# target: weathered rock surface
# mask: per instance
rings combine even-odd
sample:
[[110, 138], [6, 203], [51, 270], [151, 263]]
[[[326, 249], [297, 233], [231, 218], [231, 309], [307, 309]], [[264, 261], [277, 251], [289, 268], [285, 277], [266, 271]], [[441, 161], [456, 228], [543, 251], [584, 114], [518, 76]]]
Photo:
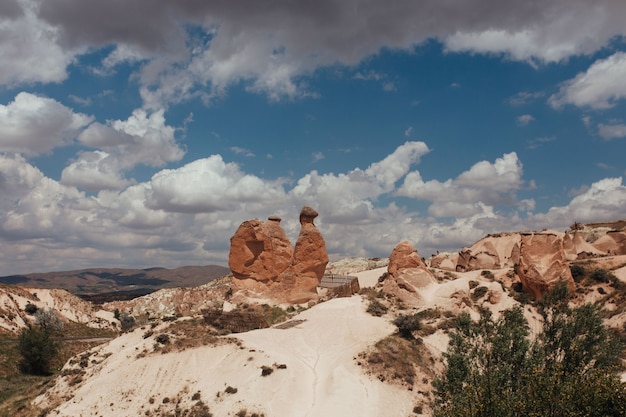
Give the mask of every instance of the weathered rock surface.
[[180, 315], [185, 316], [192, 316], [200, 313], [206, 309], [221, 309], [229, 287], [229, 278], [222, 278], [195, 288], [187, 288], [165, 289], [130, 300], [109, 302], [102, 305], [104, 310], [111, 311], [117, 310], [136, 317], [144, 315], [153, 318], [171, 317]]
[[0, 332], [17, 333], [23, 328], [34, 322], [34, 317], [24, 311], [27, 304], [34, 304], [38, 309], [50, 310], [63, 322], [70, 322], [81, 323], [94, 328], [114, 328], [114, 321], [113, 314], [103, 310], [96, 310], [92, 304], [75, 296], [64, 290], [56, 289], [28, 288], [17, 287], [0, 284]]
[[512, 266], [519, 261], [519, 248], [520, 237], [519, 233], [506, 233], [504, 234], [490, 235], [480, 240], [470, 247], [460, 251], [456, 267], [456, 271], [461, 272], [483, 269], [499, 269]]
[[626, 255], [626, 231], [608, 231], [605, 235], [597, 239], [592, 245], [595, 248], [609, 255]]
[[432, 256], [430, 260], [430, 267], [450, 271], [456, 271], [456, 267], [458, 262], [459, 257], [458, 253], [453, 254], [443, 253], [439, 253]]
[[278, 276], [290, 266], [292, 261], [293, 251], [291, 244], [280, 224], [280, 219], [273, 216], [264, 222], [257, 219], [244, 221], [239, 227], [231, 239], [229, 258], [229, 266], [234, 276], [240, 279], [250, 279], [260, 282], [274, 281], [278, 280]]
[[415, 249], [409, 241], [403, 241], [394, 248], [390, 256], [388, 270], [389, 275], [383, 284], [383, 290], [397, 296], [405, 302], [412, 304], [420, 303], [421, 297], [418, 290], [437, 281], [428, 269]]
[[318, 297], [316, 289], [323, 276], [329, 259], [327, 253], [324, 239], [314, 223], [318, 213], [310, 207], [305, 206], [300, 213], [301, 230], [294, 249], [280, 225], [280, 218], [270, 217], [265, 223], [258, 220], [250, 220], [243, 222], [231, 240], [231, 247], [229, 257], [229, 265], [233, 273], [232, 287], [236, 291], [240, 291], [248, 297], [266, 298], [278, 303], [305, 303]]
[[575, 229], [574, 231], [564, 234], [563, 239], [563, 245], [567, 260], [572, 261], [580, 258], [581, 259], [591, 257], [606, 255], [606, 251], [601, 250], [595, 247], [591, 244], [585, 241], [581, 232]]
[[576, 289], [565, 254], [562, 237], [556, 232], [546, 232], [528, 233], [521, 234], [520, 255], [519, 265], [517, 271], [523, 286], [527, 291], [531, 292], [536, 299], [543, 299], [544, 294], [552, 289], [561, 281], [565, 281], [572, 292]]

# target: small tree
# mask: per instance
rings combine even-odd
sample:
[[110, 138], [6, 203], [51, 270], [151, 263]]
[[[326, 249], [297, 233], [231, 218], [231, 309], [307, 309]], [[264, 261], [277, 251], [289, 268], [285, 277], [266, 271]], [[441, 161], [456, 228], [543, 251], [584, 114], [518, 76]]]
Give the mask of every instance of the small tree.
[[49, 333], [58, 333], [62, 332], [64, 327], [63, 323], [55, 313], [52, 309], [42, 310], [44, 309], [38, 309], [34, 314], [35, 321], [39, 326], [43, 330]]
[[119, 318], [120, 324], [123, 331], [129, 330], [134, 327], [136, 323], [135, 318], [131, 315], [124, 313], [120, 313]]
[[23, 372], [39, 375], [45, 375], [49, 374], [49, 369], [51, 361], [57, 353], [59, 348], [58, 343], [52, 339], [49, 332], [37, 327], [29, 326], [21, 331], [18, 343], [18, 349], [22, 357], [20, 365]]
[[412, 332], [422, 329], [421, 321], [421, 317], [418, 312], [412, 315], [400, 315], [392, 322], [397, 326], [400, 336], [406, 339], [410, 340], [414, 338]]
[[563, 285], [548, 294], [539, 309], [544, 321], [541, 332], [531, 341], [527, 322], [520, 307], [504, 312], [501, 318], [495, 321], [489, 311], [483, 312], [478, 323], [473, 323], [466, 313], [457, 319], [455, 332], [451, 332], [448, 351], [444, 354], [446, 369], [443, 375], [434, 382], [436, 398], [433, 409], [435, 417], [548, 416], [560, 417], [589, 416], [626, 416], [626, 385], [620, 381], [615, 371], [621, 349], [621, 345], [604, 326], [597, 307], [590, 305], [574, 308], [569, 307], [567, 301], [567, 287]]

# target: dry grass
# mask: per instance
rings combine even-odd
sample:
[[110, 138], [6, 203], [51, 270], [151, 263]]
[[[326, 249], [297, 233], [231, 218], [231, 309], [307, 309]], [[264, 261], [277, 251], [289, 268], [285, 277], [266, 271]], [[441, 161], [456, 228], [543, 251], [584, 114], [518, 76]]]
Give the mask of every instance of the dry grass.
[[427, 375], [432, 377], [432, 358], [429, 352], [422, 344], [420, 339], [408, 340], [397, 335], [391, 335], [377, 342], [370, 351], [359, 354], [356, 362], [365, 369], [367, 373], [376, 377], [381, 381], [400, 384], [412, 390], [417, 381], [416, 378], [418, 375]]

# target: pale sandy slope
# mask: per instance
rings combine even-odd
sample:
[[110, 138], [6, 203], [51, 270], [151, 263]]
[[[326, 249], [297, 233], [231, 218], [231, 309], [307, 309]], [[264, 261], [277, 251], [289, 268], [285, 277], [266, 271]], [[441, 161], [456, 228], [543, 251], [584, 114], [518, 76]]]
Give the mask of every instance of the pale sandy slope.
[[[60, 381], [51, 392], [66, 396], [66, 401], [48, 415], [64, 416], [129, 416], [146, 415], [146, 410], [161, 416], [168, 410], [173, 410], [176, 402], [180, 401], [179, 408], [186, 409], [192, 405], [191, 396], [197, 391], [215, 416], [231, 416], [243, 409], [275, 417], [320, 416], [407, 416], [413, 408], [410, 393], [405, 389], [385, 384], [364, 374], [354, 359], [357, 354], [395, 330], [388, 320], [371, 316], [365, 312], [366, 304], [360, 296], [329, 300], [303, 312], [294, 318], [303, 322], [289, 329], [263, 329], [235, 335], [242, 341], [241, 346], [230, 344], [214, 347], [206, 346], [168, 354], [153, 353], [139, 359], [137, 355], [145, 349], [151, 351], [154, 341], [153, 337], [144, 339], [145, 330], [138, 329], [111, 342], [92, 354], [89, 360], [94, 362], [80, 384], [70, 387]], [[275, 369], [271, 375], [261, 377], [261, 367], [284, 364], [286, 369]], [[224, 392], [228, 386], [238, 389], [233, 395]], [[69, 399], [66, 392], [75, 388], [75, 392]], [[37, 400], [45, 407], [47, 401], [42, 397]], [[164, 404], [166, 396], [170, 401]]]

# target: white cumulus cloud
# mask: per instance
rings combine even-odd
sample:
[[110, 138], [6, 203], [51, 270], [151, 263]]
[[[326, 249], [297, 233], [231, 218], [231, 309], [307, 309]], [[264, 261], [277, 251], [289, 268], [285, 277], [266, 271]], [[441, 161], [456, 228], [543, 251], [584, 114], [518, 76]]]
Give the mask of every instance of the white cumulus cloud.
[[166, 125], [163, 110], [150, 113], [137, 108], [127, 120], [117, 120], [109, 121], [105, 124], [96, 122], [91, 125], [79, 135], [78, 140], [81, 144], [97, 149], [96, 151], [79, 153], [77, 158], [66, 167], [62, 173], [62, 183], [88, 190], [111, 189], [120, 189], [134, 181], [124, 178], [125, 172], [140, 164], [159, 167], [181, 159], [184, 155], [184, 151], [176, 141], [174, 128]]
[[170, 211], [191, 213], [232, 210], [239, 209], [241, 205], [257, 205], [262, 204], [272, 207], [278, 202], [284, 200], [284, 192], [281, 185], [265, 181], [257, 177], [243, 172], [237, 164], [224, 162], [221, 156], [215, 155], [207, 158], [196, 160], [180, 168], [172, 170], [163, 170], [154, 175], [150, 182], [150, 190], [147, 194], [149, 208]]
[[5, 105], [0, 105], [0, 151], [9, 152], [17, 152], [32, 156], [46, 153], [57, 147], [63, 146], [71, 143], [94, 118], [74, 111], [53, 99], [38, 96], [24, 92], [17, 94], [13, 101]]
[[522, 176], [523, 172], [522, 165], [515, 152], [505, 154], [493, 163], [486, 161], [480, 161], [454, 179], [449, 179], [445, 181], [434, 180], [424, 181], [419, 171], [410, 172], [405, 178], [402, 185], [397, 191], [396, 195], [424, 200], [432, 202], [428, 212], [435, 217], [444, 217], [461, 213], [467, 210], [472, 213], [480, 211], [476, 203], [483, 203], [490, 206], [503, 204], [510, 205], [515, 203], [515, 193], [523, 184]]
[[588, 106], [595, 109], [607, 109], [613, 107], [617, 101], [626, 98], [626, 83], [622, 80], [626, 79], [626, 53], [618, 52], [605, 59], [599, 60], [592, 64], [585, 73], [580, 73], [574, 78], [563, 83], [560, 88], [559, 92], [550, 97], [549, 102], [553, 107], [558, 108], [567, 104], [571, 104], [581, 107]]
[[594, 183], [581, 194], [576, 196], [565, 206], [559, 206], [550, 208], [547, 213], [539, 213], [532, 217], [533, 224], [541, 227], [564, 228], [575, 222], [592, 222], [614, 220], [624, 218], [624, 207], [626, 207], [626, 188], [622, 183], [622, 177], [615, 178], [606, 178]]

